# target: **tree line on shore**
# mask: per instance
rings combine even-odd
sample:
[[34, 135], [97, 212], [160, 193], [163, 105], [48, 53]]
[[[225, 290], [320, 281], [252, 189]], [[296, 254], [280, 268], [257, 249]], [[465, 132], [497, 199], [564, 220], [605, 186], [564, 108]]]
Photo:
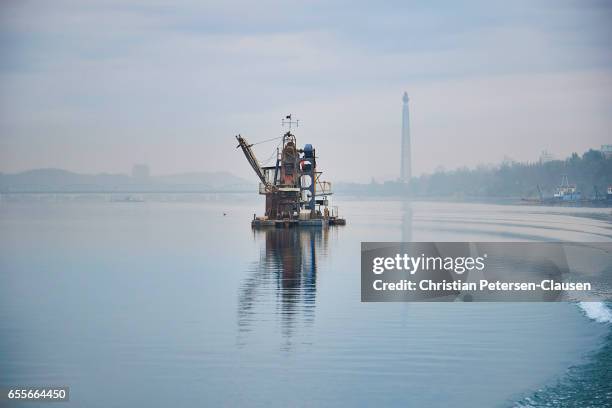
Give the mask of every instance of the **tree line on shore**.
[[537, 198], [541, 192], [543, 196], [552, 196], [556, 188], [560, 185], [562, 176], [567, 175], [570, 184], [575, 184], [584, 197], [593, 197], [605, 195], [609, 185], [612, 185], [612, 158], [608, 158], [600, 151], [591, 149], [580, 156], [576, 152], [564, 160], [554, 160], [545, 162], [525, 163], [507, 161], [497, 166], [479, 166], [473, 169], [465, 167], [450, 171], [439, 171], [413, 178], [409, 186], [396, 180], [379, 183], [373, 180], [370, 184], [340, 183], [334, 189], [339, 192], [358, 194], [390, 196], [403, 195], [439, 197], [528, 197]]

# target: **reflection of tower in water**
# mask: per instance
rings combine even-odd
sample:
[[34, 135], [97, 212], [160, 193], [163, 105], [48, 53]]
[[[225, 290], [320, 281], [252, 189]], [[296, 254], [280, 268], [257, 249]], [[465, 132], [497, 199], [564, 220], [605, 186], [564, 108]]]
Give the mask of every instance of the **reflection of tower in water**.
[[248, 276], [242, 284], [240, 290], [238, 310], [239, 333], [255, 331], [256, 326], [264, 325], [272, 319], [266, 319], [266, 315], [275, 315], [280, 322], [283, 336], [289, 340], [295, 330], [314, 321], [314, 311], [316, 296], [317, 256], [326, 256], [329, 229], [303, 228], [274, 228], [254, 231], [255, 240], [262, 240], [265, 244], [261, 251], [260, 258], [252, 267]]
[[401, 242], [410, 242], [414, 239], [412, 237], [413, 221], [413, 216], [412, 205], [411, 201], [407, 200], [403, 200], [401, 203]]

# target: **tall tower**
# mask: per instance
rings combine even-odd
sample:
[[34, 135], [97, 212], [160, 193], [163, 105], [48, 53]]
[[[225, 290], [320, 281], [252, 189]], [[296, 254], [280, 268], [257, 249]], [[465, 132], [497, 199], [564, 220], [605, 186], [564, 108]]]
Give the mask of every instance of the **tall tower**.
[[406, 92], [404, 92], [402, 100], [403, 100], [402, 117], [402, 130], [401, 153], [401, 167], [400, 182], [409, 183], [411, 179], [411, 144], [410, 137], [409, 114], [408, 96]]

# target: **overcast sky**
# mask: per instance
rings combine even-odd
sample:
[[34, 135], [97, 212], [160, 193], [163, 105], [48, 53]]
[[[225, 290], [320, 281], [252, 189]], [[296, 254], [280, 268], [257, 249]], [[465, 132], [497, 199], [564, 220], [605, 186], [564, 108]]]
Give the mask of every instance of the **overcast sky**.
[[[241, 133], [253, 142], [281, 135], [281, 118], [290, 112], [300, 119], [298, 142], [315, 144], [328, 179], [340, 181], [396, 178], [399, 172], [399, 156], [402, 94], [405, 89], [410, 97], [414, 174], [501, 161], [506, 156], [519, 161], [535, 161], [544, 148], [560, 158], [612, 141], [612, 1], [415, 2], [307, 1], [125, 1], [40, 1], [3, 0], [0, 7], [0, 172], [12, 172], [41, 167], [57, 167], [79, 172], [129, 172], [134, 163], [149, 163], [153, 175], [191, 171], [228, 171], [255, 180], [247, 162], [235, 145], [234, 134]], [[275, 144], [261, 144], [255, 150], [262, 160], [270, 156]]]

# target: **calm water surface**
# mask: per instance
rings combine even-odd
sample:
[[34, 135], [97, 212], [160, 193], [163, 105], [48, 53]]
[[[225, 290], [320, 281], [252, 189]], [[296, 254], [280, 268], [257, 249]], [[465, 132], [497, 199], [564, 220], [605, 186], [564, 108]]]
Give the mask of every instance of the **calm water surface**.
[[502, 241], [535, 240], [611, 241], [610, 209], [582, 209], [473, 204], [336, 200], [349, 225], [325, 230], [251, 231], [252, 212], [261, 212], [262, 203], [249, 195], [190, 197], [151, 197], [144, 203], [105, 202], [103, 197], [5, 199], [0, 204], [0, 385], [27, 384], [54, 384], [71, 386], [71, 405], [94, 407], [123, 406], [334, 406], [338, 405], [453, 406], [460, 407], [533, 405], [546, 392], [563, 393], [549, 388], [568, 377], [568, 368], [601, 363], [600, 353], [608, 346], [610, 323], [591, 319], [573, 303], [439, 303], [364, 304], [360, 302], [360, 241]]

